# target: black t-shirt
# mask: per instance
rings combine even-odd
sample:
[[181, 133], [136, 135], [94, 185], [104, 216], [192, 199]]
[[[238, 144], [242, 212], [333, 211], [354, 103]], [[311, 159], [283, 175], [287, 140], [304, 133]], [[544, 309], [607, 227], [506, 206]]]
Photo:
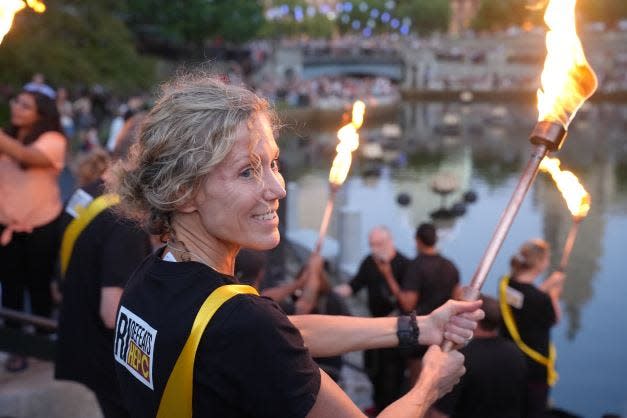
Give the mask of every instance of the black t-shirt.
[[513, 343], [501, 337], [492, 338], [476, 338], [460, 351], [465, 355], [466, 373], [452, 391], [436, 402], [435, 408], [452, 418], [522, 418], [523, 398], [525, 391], [527, 366], [523, 355]]
[[[195, 356], [193, 389], [193, 409], [195, 417], [305, 417], [314, 405], [320, 386], [320, 372], [304, 345], [302, 337], [276, 303], [267, 298], [250, 295], [237, 295], [222, 305], [206, 328]], [[114, 354], [119, 382], [125, 404], [134, 418], [155, 416], [168, 378], [191, 330], [192, 324], [201, 305], [214, 289], [222, 285], [235, 283], [234, 278], [220, 274], [203, 264], [192, 262], [170, 262], [161, 260], [158, 253], [146, 259], [129, 281], [123, 295], [117, 321]]]
[[453, 263], [447, 259], [439, 255], [429, 255], [419, 254], [409, 265], [404, 281], [406, 289], [418, 292], [419, 296], [416, 311], [418, 315], [425, 315], [429, 314], [451, 298], [454, 288], [459, 282], [459, 272]]
[[[368, 290], [368, 306], [372, 316], [377, 317], [387, 316], [398, 307], [397, 302], [390, 290], [384, 277], [376, 265], [372, 255], [368, 255], [362, 262], [356, 275], [349, 283], [354, 294], [366, 286]], [[410, 260], [398, 251], [390, 263], [394, 277], [398, 281], [400, 288], [405, 289], [403, 281]]]
[[[517, 282], [512, 278], [509, 283], [509, 287], [521, 293], [523, 298], [522, 306], [520, 309], [510, 305], [511, 310], [521, 338], [524, 343], [544, 356], [548, 356], [550, 340], [550, 329], [555, 324], [556, 318], [555, 312], [549, 295], [536, 288], [534, 285]], [[528, 363], [529, 372], [528, 376], [530, 381], [537, 382], [546, 382], [547, 378], [547, 368], [525, 355]], [[512, 338], [503, 322], [501, 325], [502, 335], [510, 339]]]
[[[97, 393], [105, 393], [114, 399], [118, 393], [113, 360], [111, 356], [113, 348], [113, 331], [105, 327], [100, 316], [101, 288], [106, 287], [123, 287], [134, 270], [151, 251], [149, 236], [136, 225], [127, 220], [119, 218], [109, 209], [105, 209], [90, 222], [76, 239], [65, 277], [61, 283], [63, 300], [60, 311], [57, 348], [55, 363], [55, 378], [82, 382]], [[81, 190], [94, 198], [102, 194], [102, 182], [97, 182]], [[65, 211], [62, 216], [62, 225], [67, 226], [73, 218]]]

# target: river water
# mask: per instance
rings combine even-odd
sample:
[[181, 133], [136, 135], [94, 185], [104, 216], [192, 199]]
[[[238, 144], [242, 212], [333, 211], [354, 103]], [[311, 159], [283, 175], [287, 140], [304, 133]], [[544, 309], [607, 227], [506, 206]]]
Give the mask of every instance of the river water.
[[[430, 214], [440, 208], [463, 202], [463, 192], [472, 191], [478, 196], [476, 202], [467, 204], [463, 216], [438, 220], [441, 250], [458, 265], [465, 283], [470, 280], [531, 151], [527, 137], [535, 123], [536, 113], [533, 104], [511, 103], [472, 103], [413, 102], [403, 104], [384, 121], [366, 124], [361, 132], [362, 149], [369, 150], [371, 156], [382, 153], [382, 158], [372, 159], [356, 153], [349, 178], [339, 194], [333, 220], [330, 227], [329, 254], [335, 253], [334, 238], [338, 241], [341, 254], [340, 265], [348, 278], [367, 251], [367, 233], [375, 224], [387, 225], [392, 231], [398, 248], [407, 255], [415, 256], [413, 233], [418, 223], [431, 220]], [[627, 315], [626, 311], [627, 285], [623, 270], [627, 263], [627, 104], [591, 103], [582, 109], [572, 124], [564, 147], [556, 156], [562, 160], [562, 165], [576, 174], [592, 196], [592, 209], [581, 225], [568, 267], [562, 303], [564, 317], [551, 333], [558, 352], [557, 368], [561, 378], [551, 393], [555, 406], [586, 417], [597, 417], [610, 412], [627, 416]], [[285, 129], [280, 139], [282, 154], [292, 196], [288, 196], [288, 229], [292, 234], [305, 231], [314, 237], [321, 219], [327, 192], [326, 178], [336, 140], [334, 132], [299, 129]], [[552, 245], [552, 266], [558, 265], [565, 239], [573, 221], [551, 179], [541, 172], [528, 194], [484, 286], [484, 293], [496, 296], [498, 278], [508, 271], [509, 259], [521, 243], [530, 238], [542, 237]], [[459, 188], [443, 198], [432, 191], [432, 180], [442, 177], [453, 178]], [[340, 231], [350, 224], [351, 235], [342, 242]], [[411, 201], [406, 207], [397, 203], [401, 195]]]

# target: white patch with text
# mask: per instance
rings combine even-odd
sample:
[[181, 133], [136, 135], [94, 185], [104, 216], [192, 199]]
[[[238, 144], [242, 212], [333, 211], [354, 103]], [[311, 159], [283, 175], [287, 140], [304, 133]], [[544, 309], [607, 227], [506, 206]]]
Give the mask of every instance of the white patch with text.
[[524, 295], [519, 291], [508, 286], [506, 289], [506, 300], [509, 305], [515, 308], [520, 309], [522, 308], [524, 301]]
[[154, 389], [153, 384], [153, 370], [154, 350], [157, 331], [138, 316], [123, 306], [121, 306], [116, 323], [116, 330], [114, 344], [114, 356], [116, 361], [121, 364], [136, 378], [151, 389]]

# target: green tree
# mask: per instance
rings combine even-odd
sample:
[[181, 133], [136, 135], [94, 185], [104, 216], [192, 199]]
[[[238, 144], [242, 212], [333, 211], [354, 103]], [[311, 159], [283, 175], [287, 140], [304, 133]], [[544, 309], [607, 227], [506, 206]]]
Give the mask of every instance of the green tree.
[[25, 9], [16, 16], [13, 27], [0, 46], [0, 82], [19, 85], [30, 79], [35, 72], [41, 72], [53, 83], [59, 85], [93, 84], [99, 83], [113, 89], [126, 91], [146, 88], [154, 82], [154, 65], [152, 61], [141, 57], [136, 52], [132, 35], [118, 15], [111, 13], [111, 7], [116, 1], [77, 0], [73, 1], [47, 0], [47, 11], [41, 15]]
[[537, 13], [527, 8], [528, 0], [482, 0], [477, 14], [472, 23], [472, 27], [477, 30], [497, 30], [504, 29], [513, 25], [520, 25], [528, 19], [536, 17]]
[[445, 32], [449, 26], [451, 15], [450, 5], [448, 0], [415, 0], [408, 2], [399, 2], [396, 13], [400, 16], [409, 16], [412, 20], [412, 30], [423, 34], [427, 34], [436, 31], [440, 31]]
[[176, 1], [150, 0], [127, 0], [126, 11], [126, 20], [129, 26], [140, 39], [148, 37], [162, 40], [181, 45], [191, 44], [200, 45], [209, 38], [221, 38], [228, 41], [241, 42], [248, 40], [255, 36], [263, 24], [263, 8], [259, 1], [253, 0], [196, 0]]
[[614, 25], [619, 21], [627, 18], [627, 0], [580, 0], [577, 4], [577, 11], [584, 21], [595, 21], [604, 22], [610, 25]]

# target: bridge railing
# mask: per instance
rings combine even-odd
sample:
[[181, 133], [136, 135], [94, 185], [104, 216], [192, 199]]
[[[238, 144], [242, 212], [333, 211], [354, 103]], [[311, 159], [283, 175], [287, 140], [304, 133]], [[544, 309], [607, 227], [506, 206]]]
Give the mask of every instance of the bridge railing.
[[5, 308], [0, 308], [0, 318], [24, 325], [30, 325], [35, 327], [41, 332], [36, 334], [27, 333], [22, 328], [13, 328], [4, 326], [0, 327], [0, 351], [2, 351], [48, 360], [54, 360], [56, 344], [53, 334], [57, 329], [58, 325], [57, 321], [51, 319], [29, 314], [23, 312]]

